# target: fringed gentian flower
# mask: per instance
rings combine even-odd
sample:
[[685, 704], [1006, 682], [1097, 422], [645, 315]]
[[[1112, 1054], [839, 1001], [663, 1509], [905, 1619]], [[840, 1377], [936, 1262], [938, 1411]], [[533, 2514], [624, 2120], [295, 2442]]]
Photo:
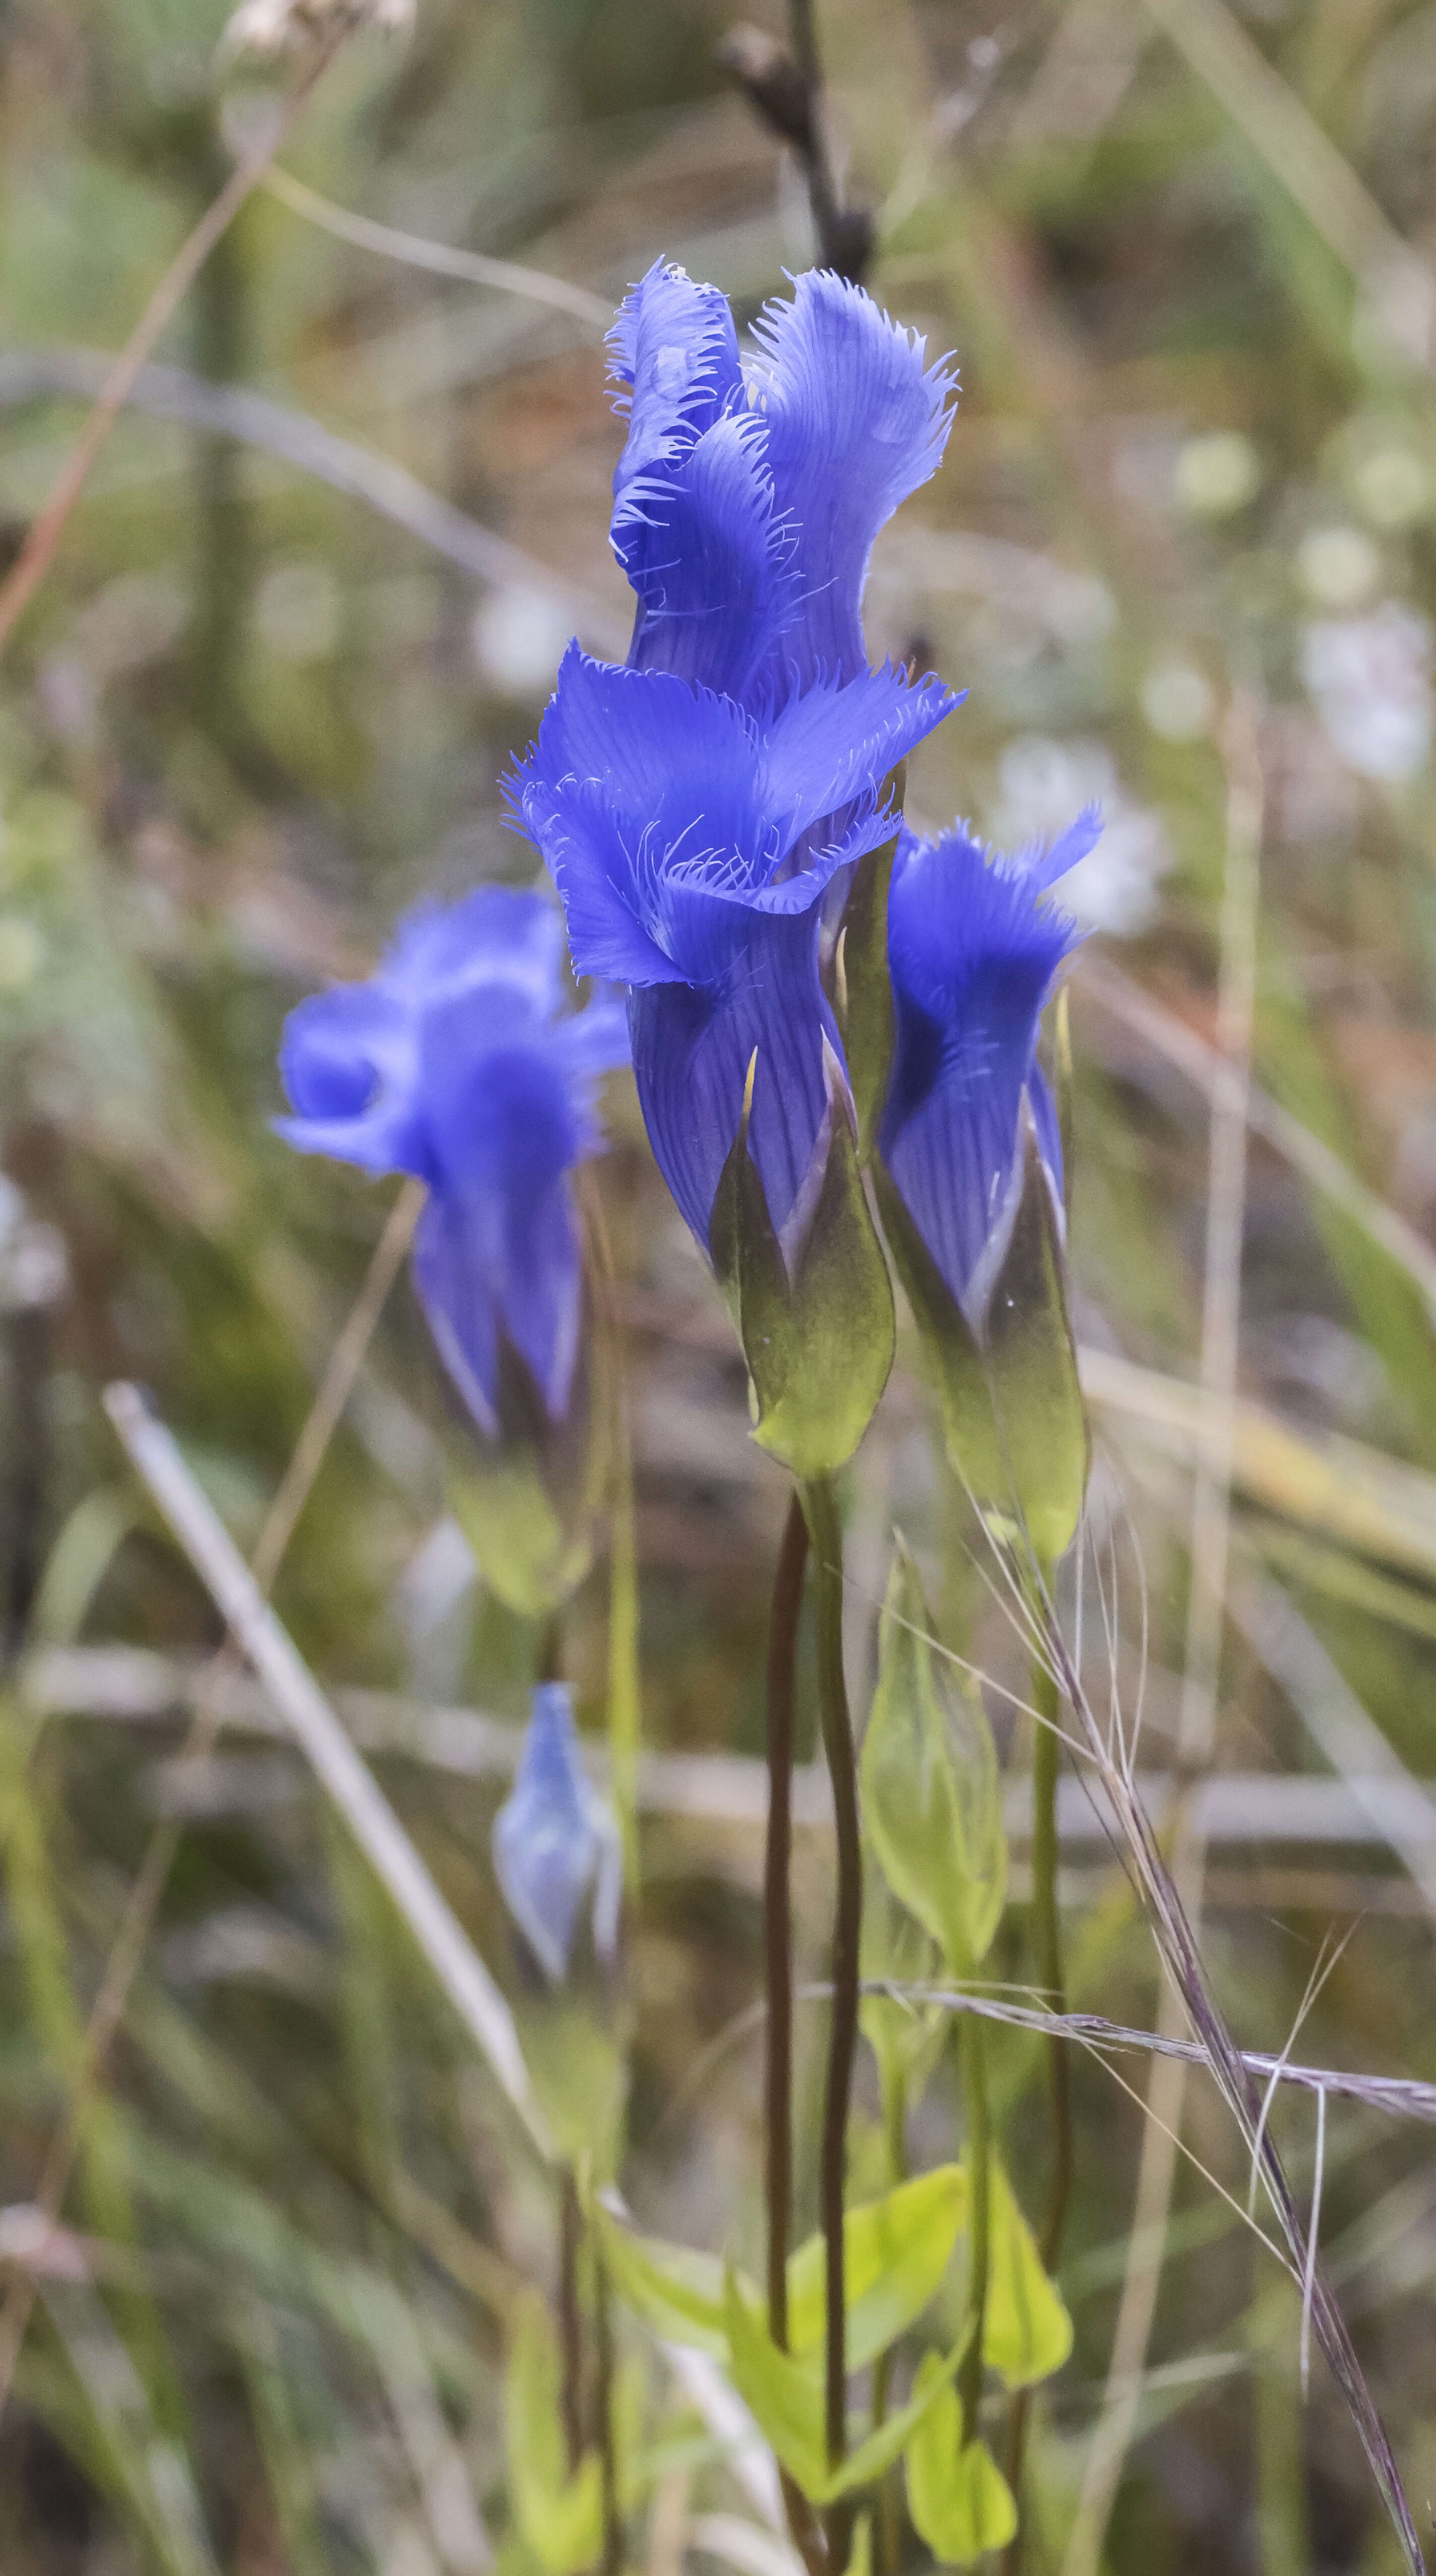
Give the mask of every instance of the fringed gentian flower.
[[1062, 1152], [1057, 1110], [1036, 1054], [1040, 1013], [1079, 934], [1071, 918], [1041, 898], [1094, 845], [1099, 823], [1089, 810], [1052, 850], [1006, 859], [988, 853], [959, 826], [932, 844], [901, 835], [887, 909], [896, 1040], [873, 1170], [885, 1230], [935, 1380], [950, 1463], [995, 1535], [1054, 1565], [1076, 1532], [1086, 1482], [1088, 1442], [1065, 1290]]
[[828, 274], [808, 274], [757, 326], [758, 353], [744, 370], [728, 305], [718, 292], [659, 264], [626, 301], [610, 343], [631, 430], [616, 476], [613, 543], [640, 601], [628, 668], [605, 667], [571, 647], [534, 750], [513, 783], [514, 811], [544, 853], [564, 900], [576, 968], [626, 983], [638, 1090], [653, 1149], [682, 1214], [706, 1251], [716, 1185], [740, 1124], [748, 1069], [756, 1053], [749, 1149], [784, 1249], [815, 1194], [835, 1083], [846, 1083], [841, 1042], [819, 978], [820, 910], [836, 873], [893, 836], [892, 770], [956, 702], [938, 683], [866, 666], [858, 609], [873, 537], [899, 501], [935, 470], [946, 437], [951, 377], [859, 290]]
[[1023, 1102], [1029, 1103], [1038, 1149], [1060, 1223], [1063, 1192], [1060, 1136], [1051, 1090], [1035, 1058], [1040, 1017], [1061, 966], [1081, 936], [1071, 916], [1040, 898], [1094, 846], [1100, 827], [1096, 811], [1089, 808], [1052, 849], [1007, 858], [988, 852], [959, 825], [932, 843], [902, 831], [889, 894], [888, 942], [895, 1012], [894, 1055], [878, 1141], [883, 1165], [949, 1294], [980, 1334], [990, 1293], [1006, 1251], [1023, 1186]]
[[583, 1769], [567, 1687], [550, 1682], [536, 1687], [514, 1789], [495, 1819], [492, 1845], [497, 1878], [508, 1908], [551, 1985], [563, 1984], [582, 1915], [587, 1911], [595, 1956], [604, 1967], [612, 1967], [617, 1953], [623, 1870], [621, 1839], [615, 1819]]
[[372, 1172], [403, 1171], [426, 1182], [429, 1193], [416, 1234], [413, 1265], [417, 1290], [444, 1363], [481, 1429], [496, 1435], [503, 1345], [519, 1356], [551, 1421], [563, 1418], [573, 1384], [581, 1311], [580, 1247], [569, 1182], [572, 1168], [603, 1144], [591, 1099], [597, 1077], [629, 1055], [623, 1011], [613, 1003], [562, 1016], [562, 924], [539, 892], [486, 887], [447, 908], [423, 904], [405, 918], [373, 977], [306, 999], [286, 1022], [279, 1064], [295, 1115], [275, 1125], [301, 1151], [328, 1153]]

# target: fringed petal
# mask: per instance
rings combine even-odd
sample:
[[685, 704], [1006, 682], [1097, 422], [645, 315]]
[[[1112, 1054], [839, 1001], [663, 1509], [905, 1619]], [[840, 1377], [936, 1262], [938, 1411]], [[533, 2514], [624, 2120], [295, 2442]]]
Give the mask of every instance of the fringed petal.
[[864, 292], [828, 271], [810, 271], [795, 280], [793, 299], [770, 303], [754, 329], [760, 353], [751, 375], [750, 398], [766, 419], [767, 459], [779, 514], [793, 526], [801, 615], [785, 639], [784, 658], [796, 666], [797, 685], [806, 686], [826, 671], [851, 679], [866, 665], [859, 607], [874, 538], [896, 507], [935, 472], [946, 444], [956, 378], [946, 362], [927, 368], [923, 340], [894, 324]]
[[635, 667], [669, 673], [745, 702], [796, 611], [796, 587], [789, 563], [792, 542], [775, 519], [772, 485], [764, 464], [762, 423], [749, 413], [720, 419], [668, 472], [645, 480], [641, 504], [616, 515], [612, 543], [639, 602], [629, 660]]
[[668, 675], [600, 663], [572, 646], [533, 750], [509, 787], [510, 803], [551, 867], [563, 901], [576, 971], [636, 985], [675, 980], [668, 887], [674, 866], [702, 867], [706, 878], [741, 884], [766, 878], [777, 858], [761, 799], [758, 749], [749, 722], [734, 703]]
[[931, 675], [914, 684], [890, 662], [846, 682], [827, 676], [785, 703], [762, 727], [765, 801], [785, 850], [821, 820], [839, 813], [857, 799], [877, 800], [895, 765], [961, 701]]

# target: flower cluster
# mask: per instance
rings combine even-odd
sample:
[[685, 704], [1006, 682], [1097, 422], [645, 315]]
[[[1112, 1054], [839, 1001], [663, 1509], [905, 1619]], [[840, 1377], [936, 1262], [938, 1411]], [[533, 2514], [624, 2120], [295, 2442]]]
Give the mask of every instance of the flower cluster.
[[610, 340], [628, 434], [615, 479], [612, 543], [638, 598], [628, 666], [605, 666], [571, 648], [533, 751], [512, 785], [514, 810], [547, 859], [564, 903], [576, 968], [628, 986], [635, 1075], [653, 1149], [682, 1214], [706, 1251], [718, 1181], [738, 1129], [755, 1055], [749, 1144], [775, 1232], [788, 1230], [829, 1123], [830, 1064], [844, 1065], [842, 1040], [819, 974], [823, 900], [840, 872], [893, 837], [892, 772], [956, 702], [940, 683], [866, 665], [859, 608], [872, 543], [891, 511], [936, 469], [947, 435], [952, 378], [860, 291], [829, 273], [811, 273], [761, 318], [746, 368], [724, 297], [660, 263], [628, 297]]
[[413, 1251], [415, 1283], [442, 1359], [482, 1431], [497, 1436], [505, 1349], [520, 1361], [551, 1420], [564, 1416], [574, 1378], [581, 1313], [580, 1249], [569, 1175], [603, 1143], [591, 1101], [596, 1077], [628, 1057], [623, 1009], [608, 1002], [563, 1015], [562, 925], [542, 894], [488, 886], [447, 908], [425, 904], [406, 917], [372, 978], [307, 998], [286, 1023], [280, 1063], [294, 1115], [275, 1124], [298, 1149], [334, 1155], [372, 1173], [402, 1171], [428, 1184]]
[[[938, 466], [949, 428], [954, 376], [859, 290], [830, 272], [807, 273], [758, 319], [746, 358], [722, 294], [659, 262], [625, 300], [609, 342], [627, 436], [616, 472], [611, 541], [637, 598], [629, 660], [611, 666], [571, 645], [534, 745], [508, 784], [512, 814], [542, 850], [562, 900], [574, 969], [625, 988], [634, 1072], [650, 1142], [679, 1209], [734, 1300], [755, 1389], [759, 1434], [805, 1478], [848, 1456], [881, 1390], [892, 1352], [892, 1298], [860, 1181], [852, 1083], [862, 1043], [863, 1145], [937, 1300], [983, 1346], [992, 1289], [1007, 1260], [1034, 1143], [1061, 1234], [1058, 1122], [1035, 1056], [1039, 1015], [1078, 930], [1044, 898], [1098, 837], [1090, 810], [1048, 851], [994, 857], [959, 826], [928, 844], [900, 827], [898, 779], [904, 757], [958, 702], [939, 681], [867, 663], [860, 610], [871, 547], [886, 519]], [[482, 1429], [496, 1435], [505, 1351], [518, 1355], [552, 1421], [562, 1418], [573, 1381], [582, 1297], [569, 1171], [599, 1143], [588, 1095], [594, 1077], [627, 1052], [618, 1006], [559, 1014], [559, 924], [538, 896], [484, 889], [452, 909], [412, 916], [373, 980], [308, 1001], [290, 1020], [282, 1058], [296, 1145], [422, 1176], [431, 1190], [414, 1255], [417, 1282], [444, 1359]], [[853, 1008], [853, 972], [878, 979], [878, 1008]], [[884, 938], [881, 883], [861, 863], [892, 852]]]

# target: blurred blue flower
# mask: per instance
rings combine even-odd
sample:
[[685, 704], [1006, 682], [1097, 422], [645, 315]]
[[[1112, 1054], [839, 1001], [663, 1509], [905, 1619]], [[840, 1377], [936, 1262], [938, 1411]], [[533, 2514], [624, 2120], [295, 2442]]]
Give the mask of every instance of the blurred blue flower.
[[511, 1914], [552, 1985], [564, 1982], [582, 1910], [588, 1904], [594, 1949], [601, 1962], [610, 1966], [616, 1956], [622, 1893], [622, 1845], [616, 1821], [583, 1770], [568, 1689], [560, 1683], [537, 1685], [513, 1792], [495, 1817], [492, 1846], [497, 1879]]
[[923, 339], [894, 324], [861, 289], [825, 270], [797, 277], [792, 298], [769, 303], [753, 328], [756, 351], [744, 366], [727, 300], [661, 260], [630, 292], [609, 335], [611, 366], [630, 431], [616, 474], [611, 542], [640, 602], [629, 659], [638, 668], [668, 671], [754, 706], [825, 681], [851, 680], [867, 668], [859, 606], [874, 538], [896, 507], [936, 471], [946, 442], [956, 378], [946, 360], [928, 369]]
[[328, 1153], [373, 1172], [404, 1171], [426, 1182], [429, 1193], [414, 1240], [414, 1279], [441, 1357], [482, 1430], [496, 1435], [500, 1347], [506, 1340], [525, 1364], [551, 1418], [561, 1419], [568, 1404], [578, 1343], [581, 1301], [580, 1249], [568, 1177], [574, 1165], [603, 1146], [591, 1098], [597, 1076], [629, 1056], [624, 1011], [613, 1003], [560, 1017], [563, 986], [561, 922], [542, 893], [486, 886], [449, 907], [422, 904], [404, 919], [372, 978], [308, 998], [287, 1018], [279, 1063], [294, 1116], [276, 1121], [277, 1130], [301, 1151]]
[[1101, 825], [1095, 808], [1086, 810], [1053, 848], [1008, 858], [987, 851], [959, 825], [932, 843], [902, 831], [889, 895], [888, 946], [895, 1007], [894, 1055], [878, 1140], [882, 1161], [942, 1278], [976, 1330], [1005, 1253], [1021, 1190], [1023, 1102], [1028, 1101], [1059, 1216], [1062, 1205], [1061, 1147], [1054, 1103], [1035, 1056], [1040, 1016], [1060, 967], [1081, 937], [1072, 918], [1039, 898], [1095, 846]]

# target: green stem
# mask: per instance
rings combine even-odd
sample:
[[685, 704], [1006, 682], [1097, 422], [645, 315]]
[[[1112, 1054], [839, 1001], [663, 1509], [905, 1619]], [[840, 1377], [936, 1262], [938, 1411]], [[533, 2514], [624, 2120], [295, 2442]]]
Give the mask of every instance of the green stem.
[[959, 2372], [958, 2392], [962, 2407], [962, 2446], [977, 2438], [983, 2377], [983, 2336], [989, 2277], [990, 2139], [985, 2026], [976, 2014], [961, 2015], [961, 2071], [966, 2123], [966, 2156], [971, 2194], [969, 2242], [970, 2250], [967, 2314], [972, 2334]]
[[622, 2576], [624, 2557], [624, 2533], [619, 2504], [617, 2456], [614, 2417], [614, 2353], [610, 2287], [606, 2268], [600, 2259], [596, 2264], [595, 2297], [595, 2324], [598, 2424], [603, 2530], [601, 2576]]
[[[902, 2069], [883, 2062], [881, 2069], [882, 2107], [888, 2189], [894, 2189], [907, 2178], [906, 2122], [907, 2100], [906, 2080]], [[893, 2350], [890, 2346], [873, 2365], [872, 2424], [875, 2431], [886, 2419]]]
[[[767, 1719], [768, 1809], [764, 1871], [765, 2027], [764, 2106], [769, 2332], [778, 2349], [787, 2350], [787, 2268], [792, 2192], [792, 2088], [791, 1799], [795, 1717], [795, 1663], [809, 1535], [799, 1496], [794, 1492], [774, 1579], [767, 1668]], [[820, 2564], [820, 2541], [811, 2510], [790, 2474], [780, 2466], [779, 2475], [790, 2535], [810, 2570]]]
[[561, 2178], [560, 2203], [559, 2321], [562, 2362], [561, 2414], [570, 2476], [577, 2474], [583, 2453], [582, 2348], [578, 2282], [578, 2268], [582, 2221], [576, 2178], [571, 2167], [565, 2167]]
[[[894, 2189], [908, 2177], [906, 2133], [907, 2089], [904, 2071], [884, 2060], [881, 2067], [883, 2116], [888, 2186]], [[888, 2469], [881, 2482], [878, 2504], [878, 2553], [881, 2576], [899, 2576], [901, 2557], [901, 2513], [897, 2466]], [[874, 2363], [872, 2389], [872, 2426], [875, 2431], [886, 2421], [894, 2348], [889, 2346]]]
[[764, 1921], [766, 2002], [764, 2092], [769, 2332], [779, 2349], [787, 2350], [787, 2267], [791, 2201], [792, 2118], [791, 1799], [794, 1746], [795, 1657], [809, 1534], [798, 1495], [793, 1495], [775, 1576], [770, 1626], [767, 1679], [768, 1808], [764, 1884]]
[[[819, 1694], [823, 1737], [833, 1789], [837, 1842], [837, 1887], [832, 1957], [833, 1994], [821, 2157], [821, 2216], [825, 2247], [826, 2316], [825, 2417], [827, 2455], [831, 2467], [840, 2464], [846, 2453], [846, 2338], [844, 2226], [846, 2135], [858, 2026], [862, 1870], [855, 1755], [842, 1660], [842, 1539], [835, 1495], [829, 1478], [817, 1478], [805, 1486], [803, 1496], [817, 1574]], [[840, 2511], [830, 2520], [829, 2565], [841, 2569], [851, 2513]]]
[[[1032, 1692], [1037, 1721], [1033, 1754], [1033, 1817], [1032, 1850], [1034, 1931], [1039, 1983], [1047, 2009], [1057, 2016], [1066, 2013], [1066, 1989], [1057, 1883], [1059, 1862], [1057, 1803], [1060, 1754], [1057, 1679], [1041, 1656], [1033, 1661]], [[1073, 2153], [1069, 2054], [1063, 2038], [1054, 2035], [1048, 2043], [1052, 2117], [1052, 2167], [1041, 2251], [1045, 2269], [1054, 2271], [1059, 2260], [1073, 2181]]]
[[[1031, 1693], [1036, 1722], [1033, 1750], [1033, 1933], [1038, 1982], [1047, 2009], [1058, 2016], [1066, 2011], [1066, 1989], [1058, 1893], [1059, 1848], [1057, 1802], [1061, 1747], [1058, 1726], [1059, 1693], [1047, 1657], [1038, 1653], [1032, 1663]], [[1045, 2270], [1054, 2273], [1059, 2263], [1074, 2175], [1069, 2054], [1063, 2038], [1054, 2035], [1047, 2047], [1052, 2125], [1052, 2165], [1040, 2249]], [[1010, 2488], [1019, 2497], [1031, 2396], [1023, 2389], [1014, 2394], [1004, 2466]], [[1050, 1569], [1044, 1567], [1026, 1587], [1030, 1614], [1041, 1624], [1050, 1587]], [[1020, 2576], [1022, 2538], [1020, 2527], [1003, 2558], [1002, 2576]]]

